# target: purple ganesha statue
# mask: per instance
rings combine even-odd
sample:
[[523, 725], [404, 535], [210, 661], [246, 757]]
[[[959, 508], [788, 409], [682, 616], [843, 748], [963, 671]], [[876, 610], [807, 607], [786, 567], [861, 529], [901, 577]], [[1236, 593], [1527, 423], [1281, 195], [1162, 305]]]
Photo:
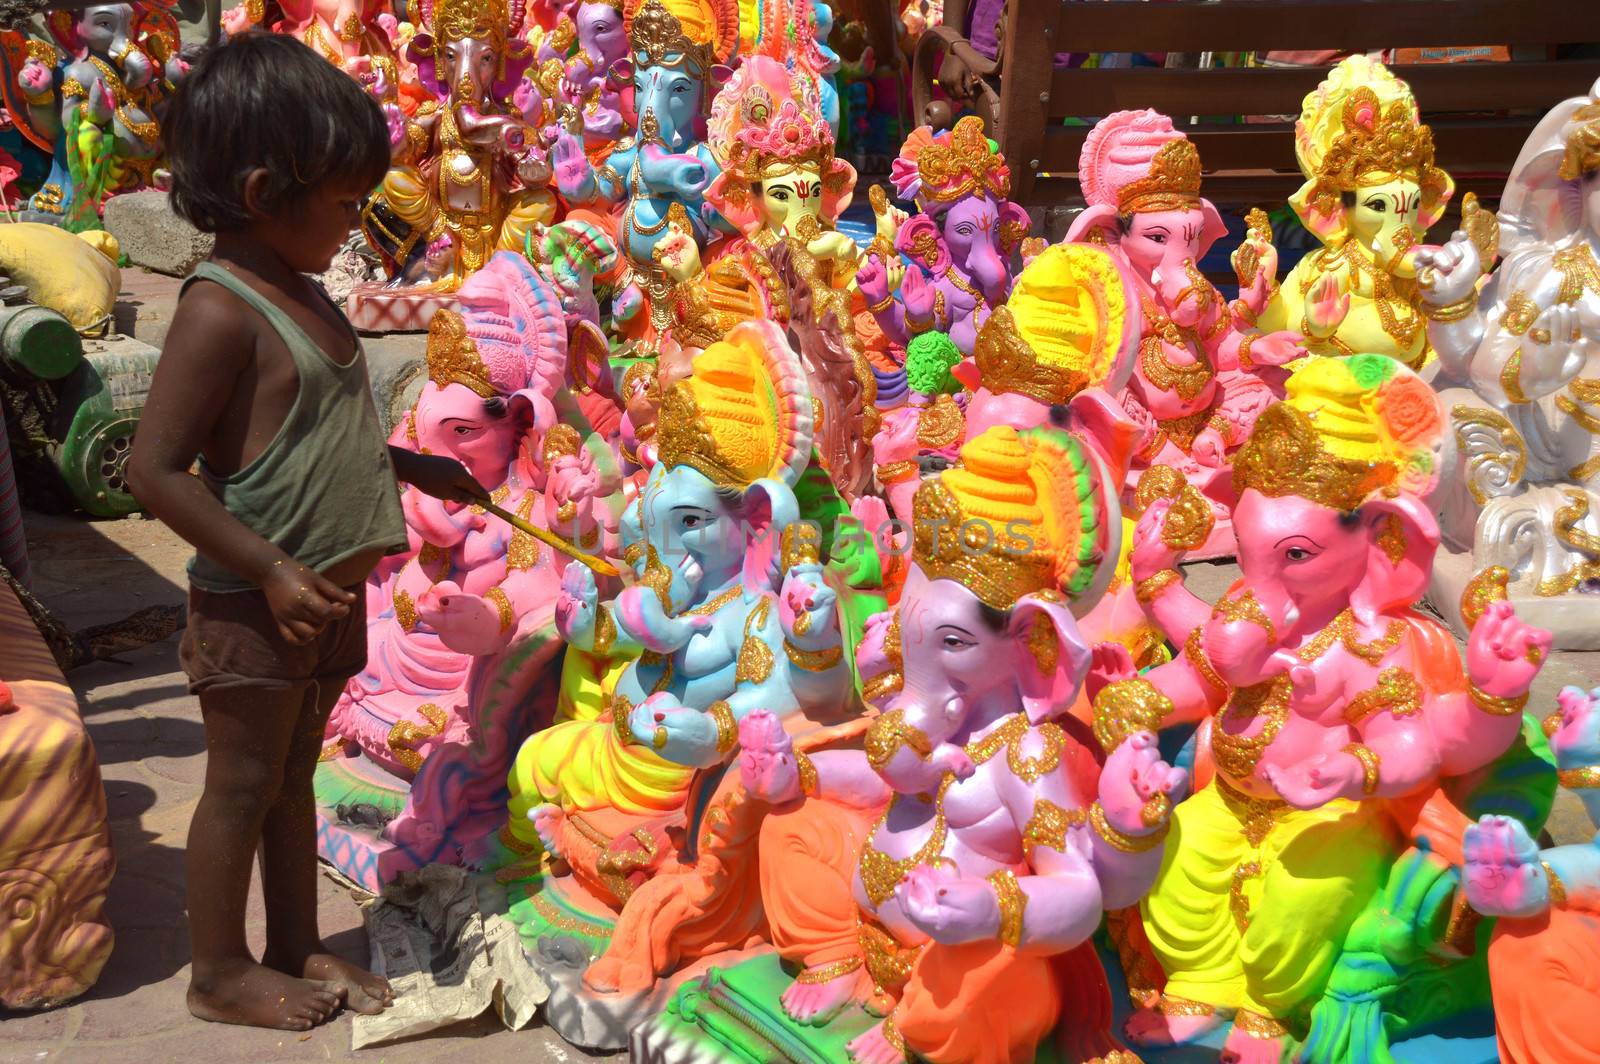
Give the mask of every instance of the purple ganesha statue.
[[900, 272], [900, 264], [872, 256], [858, 272], [857, 281], [870, 309], [889, 342], [904, 347], [911, 337], [933, 329], [947, 333], [963, 355], [971, 353], [977, 333], [994, 308], [1004, 304], [1011, 291], [1014, 252], [1028, 231], [1029, 219], [1023, 208], [1009, 200], [1009, 172], [1003, 156], [984, 135], [981, 119], [970, 116], [959, 121], [953, 130], [935, 135], [928, 126], [913, 131], [893, 165], [892, 177], [899, 197], [915, 201], [921, 211], [900, 225], [894, 247], [912, 261], [896, 287], [893, 275]]

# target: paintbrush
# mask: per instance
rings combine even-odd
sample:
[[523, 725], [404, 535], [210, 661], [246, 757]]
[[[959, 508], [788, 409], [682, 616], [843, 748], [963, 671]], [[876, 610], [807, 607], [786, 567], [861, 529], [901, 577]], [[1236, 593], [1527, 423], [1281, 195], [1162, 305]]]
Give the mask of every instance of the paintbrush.
[[539, 527], [490, 502], [479, 500], [477, 504], [490, 513], [502, 519], [515, 528], [532, 536], [556, 550], [582, 563], [599, 575], [616, 576], [620, 573], [615, 566], [601, 558], [583, 551], [571, 543], [554, 533]]

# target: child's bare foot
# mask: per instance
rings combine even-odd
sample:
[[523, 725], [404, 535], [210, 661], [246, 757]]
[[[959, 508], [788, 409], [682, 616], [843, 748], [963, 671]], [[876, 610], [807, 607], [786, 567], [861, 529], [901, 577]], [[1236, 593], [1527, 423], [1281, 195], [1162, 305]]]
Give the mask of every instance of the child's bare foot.
[[207, 1021], [300, 1031], [307, 1030], [329, 1020], [344, 1002], [345, 989], [337, 984], [296, 978], [248, 959], [220, 966], [205, 979], [193, 978], [187, 994], [187, 1003], [192, 1015]]
[[310, 981], [325, 981], [339, 987], [344, 993], [344, 1004], [352, 1010], [365, 1015], [374, 1015], [383, 1011], [394, 999], [393, 991], [387, 980], [328, 951], [319, 941], [313, 950], [292, 954], [278, 953], [269, 948], [262, 961], [266, 966], [291, 975], [297, 974]]
[[354, 1011], [366, 1015], [375, 1015], [387, 1008], [394, 1001], [394, 991], [387, 980], [361, 967], [330, 953], [318, 952], [306, 959], [302, 973], [307, 980], [325, 980], [343, 988], [346, 992], [346, 1005]]

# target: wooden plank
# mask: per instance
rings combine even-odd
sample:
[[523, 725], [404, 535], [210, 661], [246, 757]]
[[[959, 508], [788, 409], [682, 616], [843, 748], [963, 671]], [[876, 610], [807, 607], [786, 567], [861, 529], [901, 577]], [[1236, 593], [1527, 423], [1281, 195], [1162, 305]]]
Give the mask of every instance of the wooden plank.
[[[1183, 129], [1198, 149], [1205, 171], [1268, 171], [1291, 172], [1298, 168], [1294, 153], [1292, 127], [1280, 124], [1200, 126]], [[1519, 118], [1439, 120], [1432, 122], [1437, 162], [1447, 170], [1508, 172], [1537, 118]], [[1052, 172], [1075, 172], [1088, 127], [1054, 127], [1045, 134], [1039, 170]]]
[[[1054, 71], [1050, 91], [1051, 118], [1101, 116], [1123, 109], [1151, 108], [1173, 116], [1200, 116], [1298, 114], [1304, 97], [1327, 75], [1327, 68], [1259, 68], [1205, 70], [1148, 68], [1120, 69], [1066, 69]], [[1390, 68], [1411, 86], [1418, 100], [1430, 114], [1463, 111], [1545, 110], [1565, 98], [1585, 94], [1600, 76], [1600, 59], [1488, 64], [1401, 65]]]
[[1013, 4], [1034, 9], [1036, 13], [1032, 22], [1018, 22], [1015, 7], [1008, 14], [1008, 30], [1005, 34], [1000, 92], [1000, 132], [989, 132], [999, 143], [1012, 173], [1012, 197], [1020, 202], [1026, 202], [1039, 166], [1045, 144], [1048, 93], [1056, 44], [1052, 22], [1042, 14], [1058, 4], [1060, 0], [1010, 0]]
[[1446, 47], [1593, 42], [1600, 39], [1600, 5], [1590, 0], [1362, 0], [1217, 0], [1207, 3], [1145, 3], [1129, 0], [1087, 3], [1052, 0], [1011, 0], [1010, 26], [1037, 27], [1055, 21], [1064, 50], [1114, 52], [1318, 50], [1361, 51], [1401, 47]]

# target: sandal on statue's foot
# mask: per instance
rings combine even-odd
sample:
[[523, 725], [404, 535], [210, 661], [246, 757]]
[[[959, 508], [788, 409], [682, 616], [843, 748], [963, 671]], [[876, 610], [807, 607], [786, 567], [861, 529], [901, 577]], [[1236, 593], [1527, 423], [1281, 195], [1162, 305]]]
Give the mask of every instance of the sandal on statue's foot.
[[1130, 1016], [1124, 1027], [1127, 1037], [1137, 1044], [1147, 1046], [1178, 1045], [1192, 1042], [1220, 1026], [1227, 1019], [1214, 1006], [1169, 995], [1163, 995], [1152, 1006], [1139, 1009]]
[[857, 987], [861, 980], [862, 957], [856, 955], [836, 962], [804, 968], [781, 997], [781, 1003], [787, 1015], [796, 1022], [816, 1026], [826, 1025], [847, 1005], [857, 998]]
[[1279, 1064], [1293, 1041], [1287, 1028], [1276, 1019], [1256, 1012], [1240, 1009], [1237, 1014], [1219, 1058], [1220, 1064]]

